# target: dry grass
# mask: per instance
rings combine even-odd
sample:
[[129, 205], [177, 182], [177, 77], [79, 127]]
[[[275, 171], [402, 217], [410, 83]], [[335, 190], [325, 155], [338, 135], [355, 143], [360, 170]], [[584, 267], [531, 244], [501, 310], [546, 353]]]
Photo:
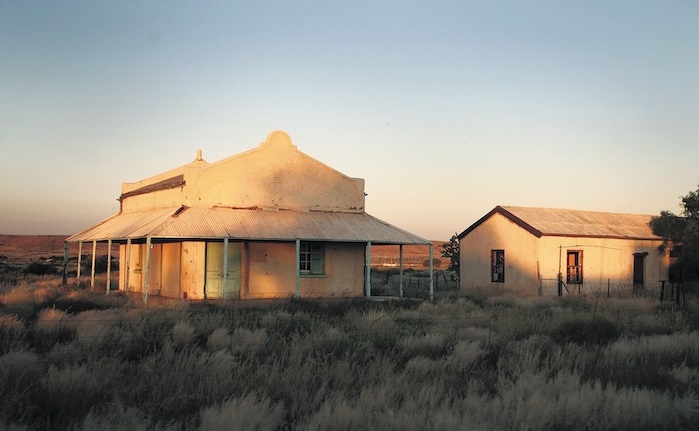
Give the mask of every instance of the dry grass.
[[253, 394], [249, 394], [241, 397], [225, 400], [222, 404], [203, 409], [201, 413], [201, 424], [199, 429], [203, 431], [228, 429], [235, 430], [272, 430], [280, 428], [284, 423], [284, 405], [277, 403], [273, 403], [269, 398]]
[[7, 288], [0, 293], [11, 305], [0, 312], [0, 429], [109, 429], [371, 429], [420, 430], [699, 429], [699, 322], [692, 306], [682, 309], [644, 299], [522, 298], [483, 295], [453, 296], [434, 303], [407, 301], [358, 301], [338, 302], [280, 301], [249, 307], [220, 306], [208, 303], [164, 303], [146, 308], [122, 298], [43, 286], [24, 285], [23, 291]]

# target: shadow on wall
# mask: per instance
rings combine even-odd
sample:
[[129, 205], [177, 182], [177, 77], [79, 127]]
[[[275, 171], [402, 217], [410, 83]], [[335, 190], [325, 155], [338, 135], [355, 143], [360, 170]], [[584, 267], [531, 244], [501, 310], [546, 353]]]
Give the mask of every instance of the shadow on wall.
[[[499, 293], [513, 293], [527, 295], [557, 295], [560, 287], [562, 294], [625, 296], [635, 294], [659, 296], [664, 276], [663, 263], [652, 241], [640, 241], [600, 238], [544, 237], [538, 238], [496, 213], [461, 240], [461, 284], [463, 289], [485, 289]], [[495, 261], [501, 258], [500, 265]], [[562, 276], [559, 285], [559, 272]]]

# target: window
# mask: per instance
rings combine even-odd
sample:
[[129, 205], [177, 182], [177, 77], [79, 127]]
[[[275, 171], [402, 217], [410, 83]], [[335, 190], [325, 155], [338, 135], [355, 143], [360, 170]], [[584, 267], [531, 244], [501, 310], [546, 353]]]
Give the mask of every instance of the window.
[[583, 280], [582, 252], [583, 251], [577, 250], [568, 250], [567, 253], [567, 265], [566, 280], [567, 284], [582, 284]]
[[324, 273], [324, 267], [323, 263], [324, 253], [324, 247], [322, 243], [317, 243], [301, 242], [300, 249], [299, 265], [301, 274], [319, 275]]
[[492, 282], [500, 282], [504, 283], [505, 279], [505, 254], [504, 250], [491, 250], [491, 266]]

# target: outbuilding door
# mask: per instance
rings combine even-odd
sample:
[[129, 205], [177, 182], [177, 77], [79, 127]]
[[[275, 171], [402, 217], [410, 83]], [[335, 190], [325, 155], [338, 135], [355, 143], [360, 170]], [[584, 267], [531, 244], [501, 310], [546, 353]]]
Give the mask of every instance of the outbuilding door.
[[633, 279], [634, 287], [642, 287], [644, 284], [644, 269], [645, 257], [649, 254], [646, 252], [644, 253], [634, 253]]
[[224, 281], [224, 244], [220, 242], [208, 242], [206, 249], [206, 269], [205, 292], [205, 298], [210, 299], [217, 299], [222, 298], [229, 299], [238, 298], [239, 294], [240, 278], [240, 243], [232, 242], [228, 244], [227, 267], [227, 276]]

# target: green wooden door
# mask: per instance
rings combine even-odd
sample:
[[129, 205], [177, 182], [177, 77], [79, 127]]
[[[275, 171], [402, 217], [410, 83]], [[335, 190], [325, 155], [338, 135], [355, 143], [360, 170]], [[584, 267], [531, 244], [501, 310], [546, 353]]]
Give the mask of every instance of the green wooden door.
[[227, 277], [224, 277], [224, 244], [220, 242], [207, 242], [206, 259], [205, 297], [208, 299], [215, 299], [222, 298], [229, 299], [238, 298], [239, 294], [240, 278], [240, 243], [232, 242], [228, 244], [227, 267]]

